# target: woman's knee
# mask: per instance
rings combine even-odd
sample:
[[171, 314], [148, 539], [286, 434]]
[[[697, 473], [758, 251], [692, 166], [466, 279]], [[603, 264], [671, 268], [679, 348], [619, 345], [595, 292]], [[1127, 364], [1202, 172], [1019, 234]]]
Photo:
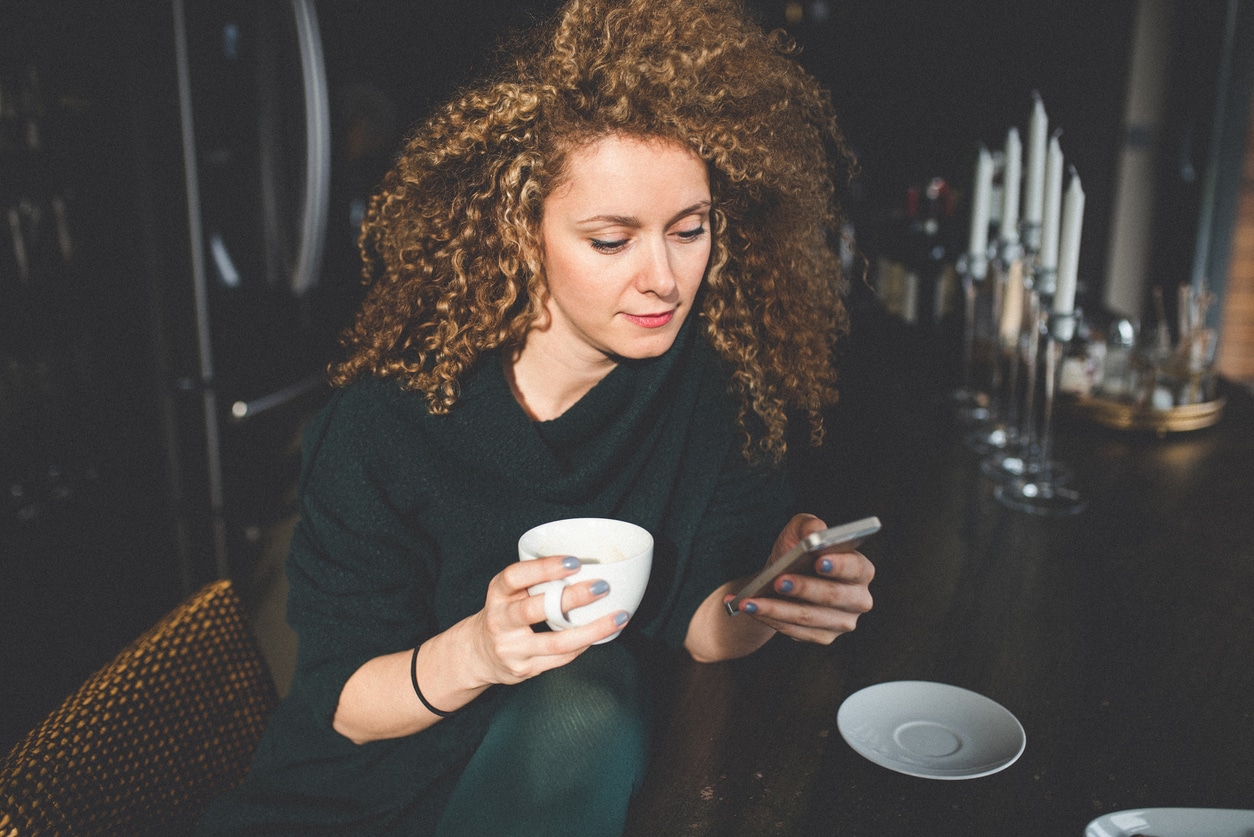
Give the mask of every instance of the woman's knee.
[[619, 781], [633, 785], [642, 779], [648, 752], [649, 725], [647, 707], [633, 657], [627, 652], [607, 646], [595, 646], [566, 667], [548, 672], [523, 685], [503, 711], [513, 716], [512, 723], [517, 724], [523, 753], [518, 754], [532, 766], [525, 780], [542, 784], [532, 790], [538, 793], [606, 777], [606, 772], [619, 775]]
[[650, 721], [635, 661], [627, 651], [598, 645], [561, 669], [555, 669], [515, 687], [490, 724], [489, 731], [460, 778], [442, 818], [438, 834], [531, 835], [616, 835], [622, 831], [631, 794], [642, 782], [647, 764]]

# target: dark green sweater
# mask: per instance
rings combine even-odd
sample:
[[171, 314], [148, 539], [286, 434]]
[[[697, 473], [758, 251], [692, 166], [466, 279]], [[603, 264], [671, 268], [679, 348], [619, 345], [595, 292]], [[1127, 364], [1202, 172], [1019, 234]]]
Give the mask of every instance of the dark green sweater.
[[551, 519], [588, 516], [620, 518], [646, 527], [655, 537], [655, 562], [646, 598], [623, 636], [628, 643], [680, 646], [695, 608], [718, 585], [759, 568], [786, 519], [788, 499], [781, 474], [746, 466], [724, 369], [695, 328], [685, 328], [675, 346], [662, 358], [622, 363], [560, 418], [536, 424], [513, 399], [498, 352], [487, 354], [463, 387], [461, 400], [448, 416], [429, 415], [421, 395], [404, 391], [395, 382], [370, 378], [339, 391], [306, 430], [298, 525], [288, 561], [288, 618], [300, 640], [293, 691], [273, 715], [245, 785], [213, 807], [201, 825], [207, 833], [420, 833], [435, 817], [507, 687], [495, 687], [456, 715], [414, 736], [356, 746], [333, 731], [331, 721], [341, 689], [358, 667], [375, 656], [407, 649], [482, 608], [489, 579], [517, 558], [516, 541], [525, 530]]

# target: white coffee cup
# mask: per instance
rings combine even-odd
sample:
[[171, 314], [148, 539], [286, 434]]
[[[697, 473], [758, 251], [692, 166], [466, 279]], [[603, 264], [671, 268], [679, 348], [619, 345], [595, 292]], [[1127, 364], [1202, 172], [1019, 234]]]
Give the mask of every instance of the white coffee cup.
[[[554, 631], [585, 625], [607, 614], [624, 611], [633, 616], [643, 598], [651, 570], [653, 551], [653, 537], [647, 530], [629, 522], [603, 518], [573, 518], [553, 521], [532, 528], [521, 536], [518, 547], [520, 561], [558, 555], [576, 557], [582, 566], [576, 573], [565, 578], [542, 583], [528, 588], [531, 594], [544, 596], [546, 622]], [[592, 603], [563, 612], [561, 605], [562, 592], [567, 585], [603, 578], [609, 585], [609, 593]], [[618, 636], [617, 632], [596, 644], [607, 642]]]

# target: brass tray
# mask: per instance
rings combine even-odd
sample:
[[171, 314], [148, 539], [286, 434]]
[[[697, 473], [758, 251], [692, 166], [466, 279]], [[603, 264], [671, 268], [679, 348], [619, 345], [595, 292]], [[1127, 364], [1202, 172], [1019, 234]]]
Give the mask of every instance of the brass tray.
[[1077, 396], [1060, 401], [1060, 405], [1072, 413], [1107, 427], [1121, 430], [1150, 431], [1164, 437], [1167, 433], [1190, 431], [1212, 426], [1221, 419], [1226, 400], [1223, 396], [1211, 401], [1159, 410], [1127, 403], [1085, 396]]

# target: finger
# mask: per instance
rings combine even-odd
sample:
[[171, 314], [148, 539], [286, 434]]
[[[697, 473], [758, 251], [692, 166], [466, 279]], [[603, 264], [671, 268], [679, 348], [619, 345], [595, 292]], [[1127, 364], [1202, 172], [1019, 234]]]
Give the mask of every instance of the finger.
[[849, 631], [841, 631], [806, 628], [786, 623], [780, 623], [773, 620], [762, 620], [775, 630], [777, 634], [785, 636], [794, 641], [826, 646], [830, 646], [841, 636]]
[[568, 586], [564, 588], [561, 600], [561, 607], [564, 613], [568, 613], [573, 610], [592, 603], [608, 595], [611, 587], [607, 581], [600, 579], [593, 579], [588, 581]]
[[[501, 678], [499, 682], [514, 683], [529, 679], [545, 671], [567, 664], [594, 643], [611, 637], [628, 623], [627, 612], [619, 611], [597, 619], [587, 625], [568, 629], [536, 632], [528, 625], [521, 625], [517, 628], [495, 632], [491, 641], [493, 652]], [[539, 622], [543, 622], [544, 618], [541, 607]]]
[[581, 565], [576, 557], [555, 555], [531, 560], [514, 562], [499, 573], [494, 580], [501, 584], [505, 594], [512, 595], [546, 581], [568, 577], [578, 571]]
[[875, 572], [874, 565], [861, 552], [851, 551], [849, 552], [833, 552], [825, 553], [817, 557], [814, 563], [815, 572], [822, 577], [851, 584], [868, 585], [873, 580]]
[[535, 634], [536, 645], [535, 652], [538, 656], [546, 658], [557, 658], [577, 656], [593, 644], [609, 637], [624, 629], [630, 620], [629, 614], [625, 611], [617, 611], [601, 617], [585, 625], [558, 631], [552, 631]]
[[786, 625], [819, 629], [838, 629], [842, 623], [849, 624], [847, 617], [851, 617], [856, 621], [857, 614], [850, 614], [831, 608], [826, 608], [816, 605], [775, 598], [755, 598], [742, 603], [740, 611], [746, 613], [761, 621], [768, 622], [774, 627]]
[[775, 580], [773, 588], [777, 594], [805, 603], [856, 613], [864, 613], [871, 610], [874, 602], [866, 583], [849, 583], [826, 578], [802, 575], [785, 575]]
[[852, 627], [847, 630], [833, 627], [828, 628], [800, 625], [774, 618], [770, 614], [776, 611], [768, 605], [767, 612], [763, 612], [759, 604], [760, 600], [743, 603], [740, 611], [749, 613], [755, 620], [794, 640], [826, 645], [830, 644], [843, 633], [848, 633]]
[[[563, 587], [560, 603], [563, 614], [568, 614], [573, 610], [590, 604], [608, 595], [610, 588], [608, 582], [600, 579], [593, 579]], [[543, 591], [529, 596], [520, 603], [524, 619], [530, 624], [537, 624], [546, 621]]]
[[630, 614], [626, 611], [615, 611], [590, 622], [586, 625], [565, 630], [560, 633], [566, 638], [578, 643], [585, 648], [596, 642], [606, 639], [622, 631], [630, 621]]
[[852, 632], [856, 627], [859, 616], [865, 611], [850, 611], [784, 599], [758, 598], [743, 604], [741, 610], [781, 632], [796, 638], [827, 643], [842, 634]]
[[781, 559], [805, 538], [810, 535], [823, 531], [826, 527], [823, 520], [811, 514], [801, 513], [791, 518], [777, 537], [767, 562], [771, 564]]
[[822, 520], [813, 515], [803, 513], [796, 515], [787, 523], [777, 540], [771, 556], [771, 561], [777, 559], [808, 535], [821, 531], [826, 527]]
[[821, 519], [814, 515], [802, 513], [795, 516], [792, 520], [798, 528], [798, 540], [812, 534], [823, 531], [828, 528], [825, 522]]
[[543, 587], [535, 596], [530, 592], [538, 585], [557, 582], [576, 573], [581, 565], [576, 558], [565, 556], [549, 556], [510, 564], [493, 578], [488, 587], [485, 605], [485, 618], [493, 633], [497, 633], [526, 628], [545, 621], [543, 597]]

